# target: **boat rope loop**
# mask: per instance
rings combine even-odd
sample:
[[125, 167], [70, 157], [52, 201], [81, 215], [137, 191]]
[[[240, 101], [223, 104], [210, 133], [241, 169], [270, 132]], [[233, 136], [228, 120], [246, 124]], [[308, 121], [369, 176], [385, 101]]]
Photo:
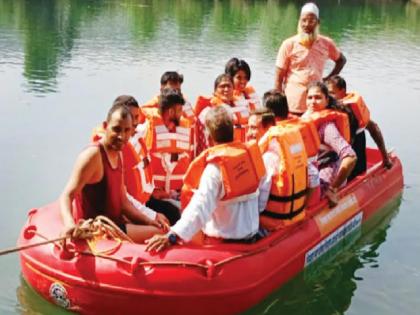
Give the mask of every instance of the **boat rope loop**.
[[[90, 250], [95, 256], [101, 254], [103, 255], [112, 253], [118, 249], [121, 245], [122, 241], [126, 241], [130, 243], [134, 243], [113, 221], [108, 218], [104, 216], [100, 215], [93, 219], [81, 220], [77, 225], [75, 229], [72, 234], [72, 237], [79, 239], [85, 239], [87, 243]], [[102, 240], [107, 239], [116, 241], [115, 246], [104, 250], [98, 251], [96, 247], [98, 241]]]
[[[93, 255], [101, 255], [114, 252], [121, 244], [123, 240], [133, 244], [133, 241], [111, 220], [104, 216], [98, 216], [94, 219], [80, 220], [76, 226], [71, 236], [63, 236], [52, 239], [50, 239], [37, 231], [36, 226], [30, 225], [24, 230], [24, 239], [30, 239], [35, 235], [43, 239], [42, 241], [25, 245], [0, 250], [0, 256], [48, 244], [53, 243], [61, 250], [65, 250], [68, 248], [67, 239], [72, 238], [85, 239]], [[103, 239], [116, 240], [116, 245], [111, 248], [100, 251], [95, 250], [97, 241]]]

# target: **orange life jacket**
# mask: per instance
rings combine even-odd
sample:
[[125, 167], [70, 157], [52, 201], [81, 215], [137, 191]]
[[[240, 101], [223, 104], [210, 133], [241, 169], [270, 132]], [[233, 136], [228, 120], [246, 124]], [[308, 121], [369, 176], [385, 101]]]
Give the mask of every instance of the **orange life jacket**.
[[370, 112], [362, 97], [358, 94], [354, 92], [351, 92], [346, 94], [346, 95], [343, 99], [343, 104], [350, 107], [358, 122], [359, 128], [357, 132], [355, 133], [358, 133], [365, 129], [370, 120]]
[[258, 107], [260, 107], [260, 101], [258, 96], [255, 91], [255, 90], [251, 85], [247, 85], [244, 90], [240, 92], [236, 90], [234, 90], [234, 102], [236, 106], [246, 106], [250, 112], [254, 110]]
[[200, 121], [204, 126], [205, 122], [205, 117], [208, 111], [213, 107], [220, 106], [224, 106], [228, 111], [232, 113], [234, 126], [234, 140], [245, 142], [246, 138], [246, 130], [250, 113], [250, 111], [247, 104], [241, 102], [237, 105], [234, 101], [235, 107], [224, 103], [218, 98], [214, 96], [212, 97], [199, 96], [196, 103], [195, 110], [195, 114]]
[[[183, 177], [192, 159], [194, 146], [193, 145], [193, 139], [192, 130], [188, 121], [181, 116], [180, 125], [176, 127], [176, 132], [170, 133], [159, 114], [148, 117], [149, 129], [146, 136], [146, 143], [148, 146], [151, 158], [153, 181], [155, 187], [163, 188], [168, 193], [172, 190], [180, 190], [182, 186]], [[177, 160], [170, 161], [174, 154]]]
[[130, 156], [133, 160], [133, 162], [130, 169], [128, 169], [129, 165], [125, 165], [125, 180], [128, 193], [140, 202], [145, 203], [148, 201], [154, 189], [152, 174], [151, 159], [148, 153], [144, 139], [140, 137], [134, 138], [136, 139], [131, 138], [129, 143], [123, 150], [123, 158]]
[[207, 149], [198, 156], [190, 165], [185, 176], [184, 183], [181, 194], [181, 208], [184, 209], [188, 204], [199, 185], [202, 173], [208, 163], [215, 163], [220, 167], [225, 194], [221, 201], [235, 201], [244, 200], [248, 197], [255, 194], [258, 188], [261, 177], [265, 174], [265, 168], [258, 145], [254, 142], [245, 144], [235, 140], [234, 142], [217, 145]]
[[350, 143], [351, 139], [350, 129], [348, 115], [344, 113], [337, 110], [325, 109], [311, 113], [309, 117], [300, 118], [304, 121], [309, 121], [313, 122], [318, 130], [325, 123], [330, 122], [334, 122], [336, 126], [340, 133], [346, 141]]
[[316, 157], [320, 147], [320, 141], [318, 132], [316, 127], [314, 123], [310, 121], [306, 121], [294, 116], [295, 117], [285, 120], [276, 122], [277, 125], [289, 125], [296, 126], [299, 130], [304, 143], [305, 147], [306, 154], [308, 158], [312, 158]]
[[305, 217], [304, 209], [308, 185], [307, 162], [307, 156], [305, 150], [305, 145], [298, 127], [291, 124], [284, 124], [271, 127], [260, 141], [260, 148], [263, 153], [271, 151], [279, 157], [278, 173], [273, 176], [271, 189], [269, 198], [266, 206], [266, 210], [261, 213], [260, 220], [261, 226], [270, 230], [274, 230], [291, 224], [301, 220]]
[[[123, 166], [124, 182], [128, 193], [137, 200], [143, 203], [148, 201], [153, 190], [154, 189], [152, 181], [152, 171], [144, 141], [143, 139], [134, 136], [130, 140], [123, 148], [122, 153]], [[93, 130], [92, 137], [92, 141], [97, 142], [103, 137], [104, 131], [102, 127], [98, 126]], [[133, 141], [138, 142], [141, 147], [140, 153], [138, 152], [133, 144]]]

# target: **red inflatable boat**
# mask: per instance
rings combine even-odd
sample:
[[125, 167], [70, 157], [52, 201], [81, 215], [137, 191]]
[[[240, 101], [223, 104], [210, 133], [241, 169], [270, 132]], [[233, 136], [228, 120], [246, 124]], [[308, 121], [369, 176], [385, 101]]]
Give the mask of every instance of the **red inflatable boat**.
[[[143, 245], [107, 240], [100, 241], [96, 247], [100, 253], [90, 251], [83, 240], [76, 244], [70, 253], [53, 244], [38, 246], [21, 252], [22, 273], [27, 282], [46, 299], [69, 310], [84, 314], [207, 314], [212, 315], [237, 314], [258, 303], [270, 293], [331, 249], [335, 245], [358, 228], [389, 201], [400, 195], [403, 187], [402, 165], [396, 156], [392, 157], [394, 165], [389, 171], [382, 167], [380, 153], [376, 150], [368, 149], [368, 170], [366, 174], [355, 179], [340, 192], [340, 204], [329, 210], [325, 201], [308, 211], [307, 219], [296, 225], [274, 233], [254, 244], [223, 243], [203, 246], [193, 245], [174, 246], [156, 255], [145, 253]], [[17, 243], [21, 246], [59, 237], [62, 226], [57, 202], [31, 211]]]

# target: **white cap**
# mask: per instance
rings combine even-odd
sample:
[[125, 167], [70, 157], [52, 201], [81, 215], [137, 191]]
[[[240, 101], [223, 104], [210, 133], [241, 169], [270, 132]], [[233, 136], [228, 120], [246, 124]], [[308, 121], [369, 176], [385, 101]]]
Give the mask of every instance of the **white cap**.
[[314, 3], [310, 2], [308, 3], [307, 3], [302, 7], [300, 15], [302, 15], [301, 16], [305, 14], [310, 13], [314, 14], [317, 18], [318, 20], [319, 18], [319, 8]]

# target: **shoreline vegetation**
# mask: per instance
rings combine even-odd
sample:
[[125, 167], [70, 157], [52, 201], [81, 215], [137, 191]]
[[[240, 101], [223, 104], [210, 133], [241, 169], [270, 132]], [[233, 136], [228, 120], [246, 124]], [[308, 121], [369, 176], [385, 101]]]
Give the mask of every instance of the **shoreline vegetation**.
[[[167, 0], [159, 1], [137, 1], [133, 0], [93, 1], [71, 0], [55, 1], [51, 0], [35, 1], [16, 0], [12, 1], [0, 0], [0, 30], [4, 33], [16, 33], [15, 37], [10, 39], [10, 55], [5, 55], [4, 62], [13, 57], [16, 51], [20, 51], [24, 56], [23, 74], [27, 81], [27, 90], [41, 95], [56, 91], [62, 68], [68, 66], [78, 53], [109, 51], [118, 56], [118, 47], [110, 45], [109, 33], [113, 33], [118, 38], [138, 50], [140, 59], [142, 50], [154, 48], [165, 35], [160, 32], [165, 28], [178, 39], [172, 44], [190, 49], [197, 43], [202, 45], [216, 41], [227, 41], [238, 40], [252, 42], [253, 35], [258, 34], [264, 58], [273, 58], [282, 40], [295, 33], [298, 13], [301, 5], [292, 1], [241, 1], [237, 0], [223, 1], [189, 1], [175, 2]], [[414, 33], [420, 33], [420, 8], [417, 4], [420, 0], [383, 2], [379, 1], [360, 0], [349, 3], [338, 3], [334, 1], [319, 1], [321, 8], [321, 24], [322, 32], [333, 38], [339, 46], [350, 37], [361, 41], [369, 40], [372, 34], [384, 34], [398, 38], [400, 32], [409, 29]], [[96, 38], [94, 43], [88, 42], [88, 38]], [[343, 10], [347, 10], [345, 15], [336, 14]], [[366, 20], [371, 21], [369, 25], [364, 24]]]

